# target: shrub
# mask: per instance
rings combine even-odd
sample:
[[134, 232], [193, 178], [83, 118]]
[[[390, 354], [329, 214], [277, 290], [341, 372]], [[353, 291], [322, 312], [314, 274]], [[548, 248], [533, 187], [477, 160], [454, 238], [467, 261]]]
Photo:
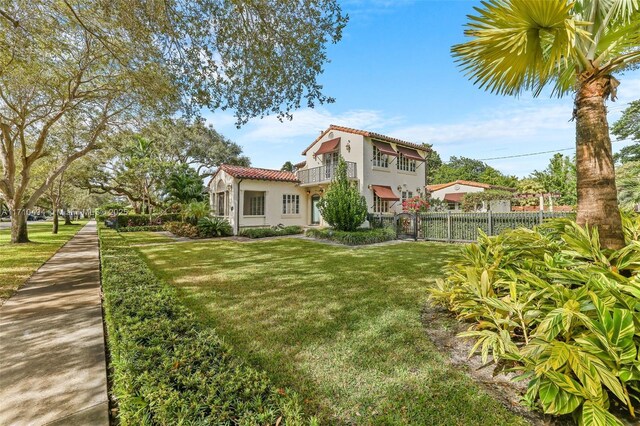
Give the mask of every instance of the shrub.
[[228, 236], [233, 234], [233, 230], [230, 224], [226, 219], [215, 217], [206, 217], [199, 220], [197, 226], [200, 236], [205, 237], [219, 237]]
[[163, 229], [177, 236], [191, 238], [196, 238], [200, 237], [200, 232], [197, 226], [188, 223], [178, 222], [167, 222], [163, 227]]
[[139, 214], [125, 214], [116, 216], [117, 226], [119, 228], [133, 226], [141, 226], [162, 225], [167, 222], [180, 220], [180, 215], [176, 214], [162, 214], [154, 216], [145, 215]]
[[153, 232], [160, 231], [164, 230], [164, 227], [160, 225], [151, 225], [147, 226], [131, 226], [123, 227], [116, 230], [119, 232]]
[[632, 229], [640, 229], [640, 218], [625, 220], [628, 246], [616, 251], [601, 249], [597, 229], [584, 228], [567, 219], [555, 219], [533, 230], [520, 229], [507, 231], [495, 237], [481, 236], [477, 243], [464, 247], [461, 258], [447, 267], [445, 280], [438, 280], [430, 292], [430, 301], [445, 306], [472, 325], [459, 336], [475, 340], [472, 353], [479, 349], [484, 363], [492, 356], [498, 370], [516, 371], [521, 379], [529, 379], [529, 387], [524, 399], [526, 403], [549, 414], [560, 415], [572, 413], [580, 425], [620, 424], [614, 415], [607, 411], [613, 400], [633, 413], [632, 399], [636, 404], [640, 397], [640, 363], [637, 358], [640, 332], [640, 242], [632, 240]]
[[219, 338], [213, 330], [202, 325], [191, 311], [178, 302], [177, 291], [154, 275], [137, 251], [127, 246], [122, 238], [113, 230], [100, 230], [101, 256], [105, 319], [112, 376], [112, 394], [118, 405], [119, 422], [123, 425], [222, 424], [281, 424], [292, 425], [307, 424], [309, 419], [303, 419], [298, 396], [294, 393], [279, 391], [264, 373], [251, 368], [234, 356], [232, 349]]
[[365, 221], [367, 214], [367, 205], [365, 199], [360, 193], [357, 187], [352, 184], [348, 179], [347, 174], [347, 164], [341, 157], [337, 166], [335, 180], [330, 184], [325, 196], [318, 202], [318, 207], [325, 221], [331, 225], [335, 229], [343, 231], [354, 231]]
[[239, 235], [250, 238], [262, 238], [269, 237], [291, 235], [304, 233], [302, 227], [298, 226], [286, 226], [284, 227], [258, 228], [247, 228], [240, 231]]
[[310, 229], [306, 231], [306, 235], [313, 238], [329, 240], [348, 245], [361, 245], [378, 243], [393, 240], [396, 238], [396, 233], [392, 228], [384, 227], [385, 228], [365, 229], [360, 229], [353, 231], [340, 231], [332, 229]]

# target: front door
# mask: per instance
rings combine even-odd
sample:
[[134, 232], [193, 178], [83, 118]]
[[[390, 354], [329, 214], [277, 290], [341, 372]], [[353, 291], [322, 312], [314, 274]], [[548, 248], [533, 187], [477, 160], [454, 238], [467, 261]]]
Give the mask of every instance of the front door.
[[311, 199], [312, 207], [311, 220], [311, 224], [314, 225], [319, 225], [320, 223], [320, 212], [318, 206], [318, 204], [320, 200], [320, 196], [318, 195], [313, 195]]

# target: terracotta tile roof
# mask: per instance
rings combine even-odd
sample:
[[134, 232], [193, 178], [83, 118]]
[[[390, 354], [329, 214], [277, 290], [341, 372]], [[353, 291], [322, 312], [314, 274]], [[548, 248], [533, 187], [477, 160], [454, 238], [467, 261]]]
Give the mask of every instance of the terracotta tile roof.
[[305, 166], [306, 164], [306, 160], [302, 161], [293, 165], [295, 168], [299, 169]]
[[214, 175], [214, 177], [222, 170], [234, 177], [240, 179], [266, 180], [271, 181], [293, 182], [298, 183], [299, 181], [296, 175], [291, 172], [268, 169], [248, 167], [230, 165], [222, 164]]
[[360, 135], [372, 138], [394, 143], [428, 152], [428, 149], [421, 145], [405, 141], [392, 137], [373, 132], [362, 130], [341, 126], [331, 124], [328, 128], [319, 135], [302, 153], [302, 155], [306, 155], [307, 151], [316, 143], [329, 132], [333, 130]]
[[483, 188], [486, 189], [495, 189], [511, 191], [517, 191], [513, 188], [507, 187], [502, 186], [494, 185], [472, 181], [461, 180], [457, 180], [452, 182], [442, 184], [426, 185], [427, 190], [431, 192], [439, 190], [457, 184]]

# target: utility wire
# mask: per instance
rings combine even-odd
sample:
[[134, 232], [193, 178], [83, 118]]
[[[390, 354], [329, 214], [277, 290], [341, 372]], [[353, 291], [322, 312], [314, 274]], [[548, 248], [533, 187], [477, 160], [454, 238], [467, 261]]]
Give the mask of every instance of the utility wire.
[[[523, 154], [519, 154], [506, 156], [494, 157], [490, 158], [478, 159], [478, 161], [487, 161], [503, 159], [515, 158], [532, 156], [546, 154], [551, 153], [555, 153], [564, 151], [575, 150], [575, 147], [569, 147], [571, 148], [566, 148], [555, 150], [543, 151]], [[623, 142], [623, 140], [615, 140], [617, 141], [612, 141], [612, 143]]]

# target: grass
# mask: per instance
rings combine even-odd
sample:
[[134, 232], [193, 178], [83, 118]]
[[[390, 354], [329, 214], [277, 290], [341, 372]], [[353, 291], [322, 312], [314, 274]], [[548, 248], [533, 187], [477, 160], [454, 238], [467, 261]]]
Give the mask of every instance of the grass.
[[449, 366], [425, 334], [420, 318], [428, 283], [440, 275], [441, 266], [457, 252], [454, 246], [430, 243], [412, 243], [355, 249], [330, 246], [302, 240], [286, 239], [243, 244], [230, 241], [221, 241], [150, 245], [137, 247], [157, 274], [177, 287], [182, 299], [205, 323], [212, 327], [234, 347], [234, 351], [258, 369], [265, 370], [278, 386], [295, 390], [305, 398], [306, 411], [319, 416], [323, 424], [349, 424], [510, 425], [527, 424], [523, 419], [514, 415], [476, 386], [467, 376]]
[[52, 223], [48, 222], [29, 224], [28, 228], [30, 243], [22, 244], [10, 244], [10, 228], [0, 230], [0, 306], [4, 303], [31, 275], [82, 228], [87, 221], [78, 221], [71, 225], [60, 225], [58, 235], [51, 234]]

